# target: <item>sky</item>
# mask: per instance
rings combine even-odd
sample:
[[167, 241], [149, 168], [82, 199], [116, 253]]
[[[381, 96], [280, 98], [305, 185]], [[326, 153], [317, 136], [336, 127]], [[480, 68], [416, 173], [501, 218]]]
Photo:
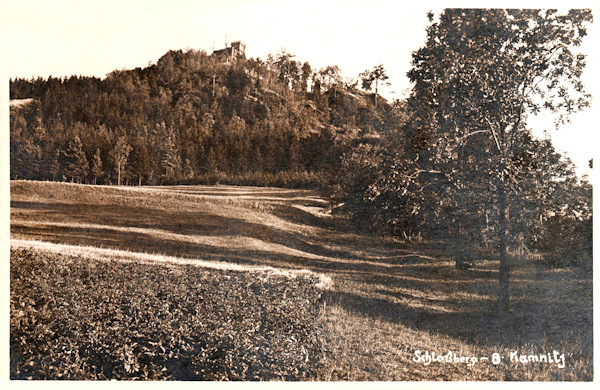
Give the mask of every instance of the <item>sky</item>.
[[[405, 73], [410, 69], [411, 54], [425, 42], [428, 10], [439, 11], [450, 6], [552, 7], [554, 1], [534, 2], [529, 1], [507, 2], [439, 2], [423, 1], [413, 2], [368, 0], [364, 1], [318, 0], [291, 1], [283, 0], [223, 0], [219, 1], [187, 0], [92, 0], [0, 0], [0, 36], [3, 41], [0, 67], [4, 77], [37, 77], [81, 75], [102, 77], [116, 69], [129, 69], [154, 63], [169, 50], [186, 49], [203, 49], [208, 52], [224, 47], [226, 42], [241, 40], [247, 44], [247, 56], [256, 58], [278, 53], [283, 47], [301, 61], [308, 61], [314, 70], [329, 65], [338, 65], [346, 77], [356, 77], [360, 72], [382, 63], [387, 70], [392, 85], [383, 91], [387, 98], [402, 97], [411, 87]], [[573, 124], [555, 132], [549, 120], [535, 120], [535, 133], [541, 135], [546, 127], [558, 149], [566, 151], [583, 172], [600, 144], [594, 120], [596, 116], [591, 111], [573, 116]], [[598, 47], [597, 26], [592, 25], [588, 41], [582, 49], [588, 54], [588, 71], [584, 75], [584, 83], [593, 96], [600, 96], [600, 89], [591, 69], [598, 69], [597, 55], [589, 48]], [[575, 1], [568, 2], [570, 7], [590, 7], [593, 2]]]

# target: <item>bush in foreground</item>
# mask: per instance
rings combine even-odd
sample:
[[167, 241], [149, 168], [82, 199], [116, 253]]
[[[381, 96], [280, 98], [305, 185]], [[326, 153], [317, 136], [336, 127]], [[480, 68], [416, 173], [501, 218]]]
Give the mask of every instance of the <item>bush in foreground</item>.
[[69, 255], [58, 255], [26, 249], [11, 250], [10, 379], [96, 379], [245, 380], [300, 380], [313, 378], [321, 351], [318, 332], [314, 326], [317, 313], [315, 302], [320, 296], [316, 277], [308, 276], [291, 278], [263, 272], [257, 273], [204, 269], [196, 266], [152, 265], [118, 261], [107, 262]]

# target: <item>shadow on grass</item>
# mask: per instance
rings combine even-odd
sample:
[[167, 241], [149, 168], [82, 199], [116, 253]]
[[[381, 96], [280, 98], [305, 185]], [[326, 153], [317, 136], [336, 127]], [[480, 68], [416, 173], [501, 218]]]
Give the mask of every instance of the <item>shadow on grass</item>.
[[[400, 323], [411, 328], [441, 334], [471, 342], [497, 341], [500, 330], [498, 318], [491, 305], [485, 305], [483, 301], [479, 303], [480, 308], [487, 306], [487, 310], [477, 311], [468, 311], [462, 310], [455, 312], [433, 312], [427, 308], [425, 300], [421, 308], [417, 306], [391, 302], [390, 300], [337, 291], [328, 291], [325, 298], [332, 303], [338, 305], [351, 312], [357, 312], [372, 318], [395, 323]], [[414, 301], [414, 297], [407, 293], [407, 297]]]
[[[259, 223], [252, 223], [239, 218], [218, 216], [213, 213], [192, 210], [188, 212], [171, 212], [141, 207], [132, 207], [116, 205], [94, 205], [12, 201], [10, 207], [14, 209], [13, 219], [22, 220], [22, 210], [32, 211], [36, 213], [27, 218], [35, 221], [85, 224], [160, 230], [169, 233], [193, 236], [240, 236], [253, 238], [269, 243], [281, 245], [316, 256], [344, 258], [363, 261], [366, 256], [377, 257], [378, 261], [391, 263], [395, 261], [398, 255], [407, 252], [390, 245], [374, 246], [372, 238], [338, 233], [333, 230], [327, 230], [325, 235], [320, 237], [292, 233]], [[50, 230], [57, 237], [62, 235], [67, 243], [71, 238], [69, 230], [76, 232], [76, 228], [51, 227], [43, 230]], [[294, 214], [297, 219], [319, 218], [289, 206], [289, 214]], [[42, 226], [20, 227], [10, 229], [15, 233], [23, 233], [42, 229]], [[83, 230], [99, 234], [99, 238], [111, 234], [92, 228]], [[172, 248], [166, 241], [161, 239], [166, 245], [164, 253], [169, 254]], [[361, 252], [368, 247], [368, 253], [356, 255], [357, 250]], [[143, 247], [136, 248], [143, 251]], [[93, 242], [85, 245], [94, 245]]]
[[[538, 341], [550, 335], [555, 340], [560, 341], [560, 329], [574, 326], [563, 323], [550, 332], [555, 314], [576, 318], [584, 329], [577, 329], [587, 341], [591, 336], [591, 319], [586, 323], [586, 314], [570, 316], [575, 308], [569, 306], [570, 290], [559, 291], [555, 297], [547, 296], [548, 284], [531, 276], [525, 280], [526, 287], [514, 286], [514, 297], [527, 297], [516, 301], [510, 318], [500, 317], [494, 308], [497, 280], [497, 264], [461, 271], [455, 270], [452, 262], [443, 251], [405, 244], [353, 232], [343, 220], [310, 212], [311, 207], [318, 208], [323, 202], [311, 198], [314, 194], [304, 191], [248, 189], [175, 187], [167, 191], [180, 194], [235, 198], [236, 191], [241, 194], [239, 207], [246, 207], [245, 201], [260, 203], [255, 211], [278, 218], [302, 228], [297, 231], [282, 229], [258, 221], [254, 223], [235, 215], [223, 216], [200, 210], [200, 206], [179, 212], [140, 206], [136, 207], [113, 204], [68, 204], [52, 200], [36, 202], [11, 200], [12, 218], [17, 221], [11, 227], [11, 235], [17, 238], [30, 238], [59, 243], [94, 246], [183, 257], [290, 268], [303, 268], [332, 275], [336, 285], [335, 289], [327, 292], [325, 299], [348, 310], [366, 316], [463, 339], [469, 342], [498, 342], [517, 346], [521, 343]], [[220, 238], [233, 237], [251, 238], [265, 242], [265, 249], [236, 248], [225, 243], [211, 245], [192, 241], [199, 236]], [[182, 235], [181, 239], [166, 238], [147, 233], [96, 228], [92, 225], [156, 230], [170, 234]], [[43, 225], [44, 221], [89, 224], [90, 228]], [[18, 223], [27, 220], [42, 222], [39, 226]], [[591, 311], [591, 299], [578, 305]], [[190, 203], [175, 203], [180, 209]], [[535, 286], [531, 291], [526, 286]]]

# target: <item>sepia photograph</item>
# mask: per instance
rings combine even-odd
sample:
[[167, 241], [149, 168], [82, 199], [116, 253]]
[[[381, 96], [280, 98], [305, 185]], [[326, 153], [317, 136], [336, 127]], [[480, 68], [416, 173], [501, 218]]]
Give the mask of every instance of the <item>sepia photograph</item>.
[[388, 0], [222, 0], [2, 1], [0, 15], [2, 46], [2, 205], [5, 218], [2, 309], [5, 314], [3, 377], [12, 385], [50, 384], [54, 381], [351, 382], [594, 382], [593, 159], [600, 144], [594, 99], [599, 95], [598, 10], [586, 2], [483, 3], [421, 2], [414, 4]]

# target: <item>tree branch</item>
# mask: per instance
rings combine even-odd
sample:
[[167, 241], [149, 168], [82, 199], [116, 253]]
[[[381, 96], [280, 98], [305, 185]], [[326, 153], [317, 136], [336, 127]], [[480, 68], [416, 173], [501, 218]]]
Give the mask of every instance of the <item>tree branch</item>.
[[462, 137], [461, 136], [461, 141], [469, 137], [479, 133], [489, 132], [488, 128], [483, 130], [478, 130], [468, 134]]
[[[530, 89], [527, 93], [526, 88], [528, 87], [524, 87], [523, 93], [524, 97], [526, 97], [532, 92], [536, 89], [540, 82], [544, 80], [548, 77], [548, 74], [552, 72], [552, 67], [549, 66], [548, 70], [542, 74], [537, 82], [532, 87], [533, 81], [529, 83], [530, 87]], [[549, 62], [560, 47], [561, 46], [557, 45], [552, 50], [545, 61]]]

